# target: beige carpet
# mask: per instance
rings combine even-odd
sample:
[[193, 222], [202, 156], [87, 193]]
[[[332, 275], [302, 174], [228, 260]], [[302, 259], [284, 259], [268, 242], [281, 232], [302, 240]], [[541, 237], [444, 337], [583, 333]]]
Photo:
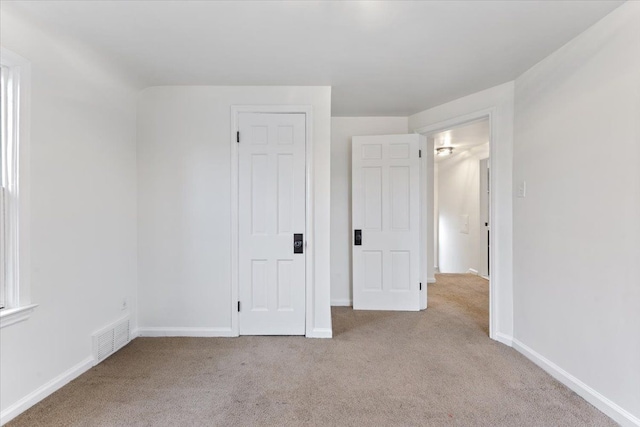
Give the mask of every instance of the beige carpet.
[[355, 312], [347, 307], [333, 308], [334, 340], [293, 337], [193, 338], [138, 338], [116, 354], [14, 420], [11, 426], [217, 425], [222, 426], [285, 425], [454, 426], [603, 426], [615, 424], [596, 409], [513, 350], [488, 339], [488, 282], [476, 276], [458, 275], [439, 275], [437, 284], [429, 286], [429, 309], [418, 313], [388, 312]]

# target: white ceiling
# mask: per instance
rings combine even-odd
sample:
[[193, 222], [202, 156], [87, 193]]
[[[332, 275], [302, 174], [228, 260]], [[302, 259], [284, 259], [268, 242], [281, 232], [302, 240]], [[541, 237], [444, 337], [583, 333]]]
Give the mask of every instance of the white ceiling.
[[27, 18], [65, 35], [82, 40], [124, 68], [143, 87], [158, 85], [332, 85], [333, 116], [407, 115], [513, 79], [617, 7], [622, 1], [497, 1], [361, 2], [315, 1], [260, 2], [246, 1], [10, 1], [2, 0], [3, 7], [10, 7]]
[[[468, 150], [488, 143], [490, 135], [489, 119], [483, 119], [462, 125], [456, 127], [448, 130], [433, 134], [434, 144], [434, 148], [445, 147], [454, 147], [453, 156], [459, 154]], [[449, 158], [452, 156], [436, 156], [434, 161], [439, 162]]]

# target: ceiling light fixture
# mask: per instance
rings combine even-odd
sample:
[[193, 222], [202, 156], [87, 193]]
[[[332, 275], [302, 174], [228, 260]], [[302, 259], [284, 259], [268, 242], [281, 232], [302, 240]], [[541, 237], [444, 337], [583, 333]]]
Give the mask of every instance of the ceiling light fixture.
[[453, 151], [453, 147], [449, 147], [440, 147], [436, 149], [436, 155], [439, 156], [446, 156], [451, 155]]

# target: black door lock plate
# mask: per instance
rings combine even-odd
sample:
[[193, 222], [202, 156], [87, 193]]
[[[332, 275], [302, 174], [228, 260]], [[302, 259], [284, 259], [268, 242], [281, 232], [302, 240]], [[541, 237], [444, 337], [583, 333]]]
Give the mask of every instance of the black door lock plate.
[[299, 254], [303, 253], [303, 234], [301, 234], [295, 233], [294, 236], [293, 241], [293, 245], [294, 253]]

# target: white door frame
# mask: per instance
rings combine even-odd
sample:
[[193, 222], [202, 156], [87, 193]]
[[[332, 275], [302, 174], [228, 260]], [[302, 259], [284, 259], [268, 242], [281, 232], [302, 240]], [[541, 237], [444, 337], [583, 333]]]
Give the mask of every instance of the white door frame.
[[[427, 126], [415, 129], [414, 132], [427, 136], [430, 134], [445, 130], [471, 122], [482, 119], [489, 119], [489, 146], [491, 159], [497, 159], [497, 145], [494, 141], [494, 134], [497, 119], [496, 108], [489, 108], [453, 118]], [[500, 275], [494, 274], [490, 277], [489, 296], [490, 300], [489, 307], [489, 337], [495, 340], [500, 340], [496, 333], [496, 329], [498, 314], [498, 293], [501, 288]], [[493, 173], [493, 167], [490, 170], [490, 198], [489, 202], [491, 207], [490, 214], [490, 223], [495, 229], [496, 219], [495, 198], [499, 188], [497, 178]], [[496, 252], [496, 245], [492, 244], [490, 250], [490, 271], [495, 272], [500, 261]], [[427, 160], [429, 156], [422, 156], [421, 169], [427, 171]], [[426, 201], [426, 191], [421, 191], [421, 197]], [[426, 224], [424, 224], [422, 236], [426, 236]], [[427, 241], [423, 240], [422, 246], [426, 248]], [[425, 272], [423, 279], [426, 284], [427, 278]], [[427, 144], [425, 143], [423, 150], [427, 150]]]
[[[485, 223], [490, 221], [491, 204], [489, 199], [482, 195], [486, 193], [486, 188], [482, 187], [483, 182], [487, 179], [490, 185], [490, 178], [485, 174], [487, 170], [490, 175], [490, 157], [488, 158], [482, 158], [478, 160], [480, 179], [480, 215], [479, 219], [480, 241], [480, 245], [479, 249], [480, 255], [479, 259], [481, 264], [478, 269], [478, 274], [484, 277], [490, 277], [490, 265], [488, 265], [487, 260], [490, 262], [489, 252], [491, 236], [487, 236]], [[483, 203], [485, 203], [489, 213], [488, 218], [484, 222], [484, 214], [482, 213]], [[481, 274], [484, 270], [486, 264], [487, 268], [487, 274]], [[486, 163], [487, 167], [483, 169], [482, 164]], [[489, 231], [492, 225], [489, 222]], [[483, 202], [483, 198], [487, 198], [485, 202]]]
[[231, 156], [231, 295], [230, 303], [231, 309], [231, 326], [232, 336], [239, 336], [239, 313], [237, 309], [239, 294], [239, 154], [237, 138], [237, 133], [239, 129], [239, 113], [305, 114], [305, 155], [306, 159], [305, 172], [306, 181], [305, 186], [305, 247], [304, 252], [306, 269], [305, 274], [305, 328], [306, 336], [312, 335], [314, 294], [314, 256], [313, 251], [314, 245], [313, 224], [314, 226], [313, 157], [312, 130], [313, 114], [311, 105], [240, 105], [231, 107], [231, 126], [230, 130]]

